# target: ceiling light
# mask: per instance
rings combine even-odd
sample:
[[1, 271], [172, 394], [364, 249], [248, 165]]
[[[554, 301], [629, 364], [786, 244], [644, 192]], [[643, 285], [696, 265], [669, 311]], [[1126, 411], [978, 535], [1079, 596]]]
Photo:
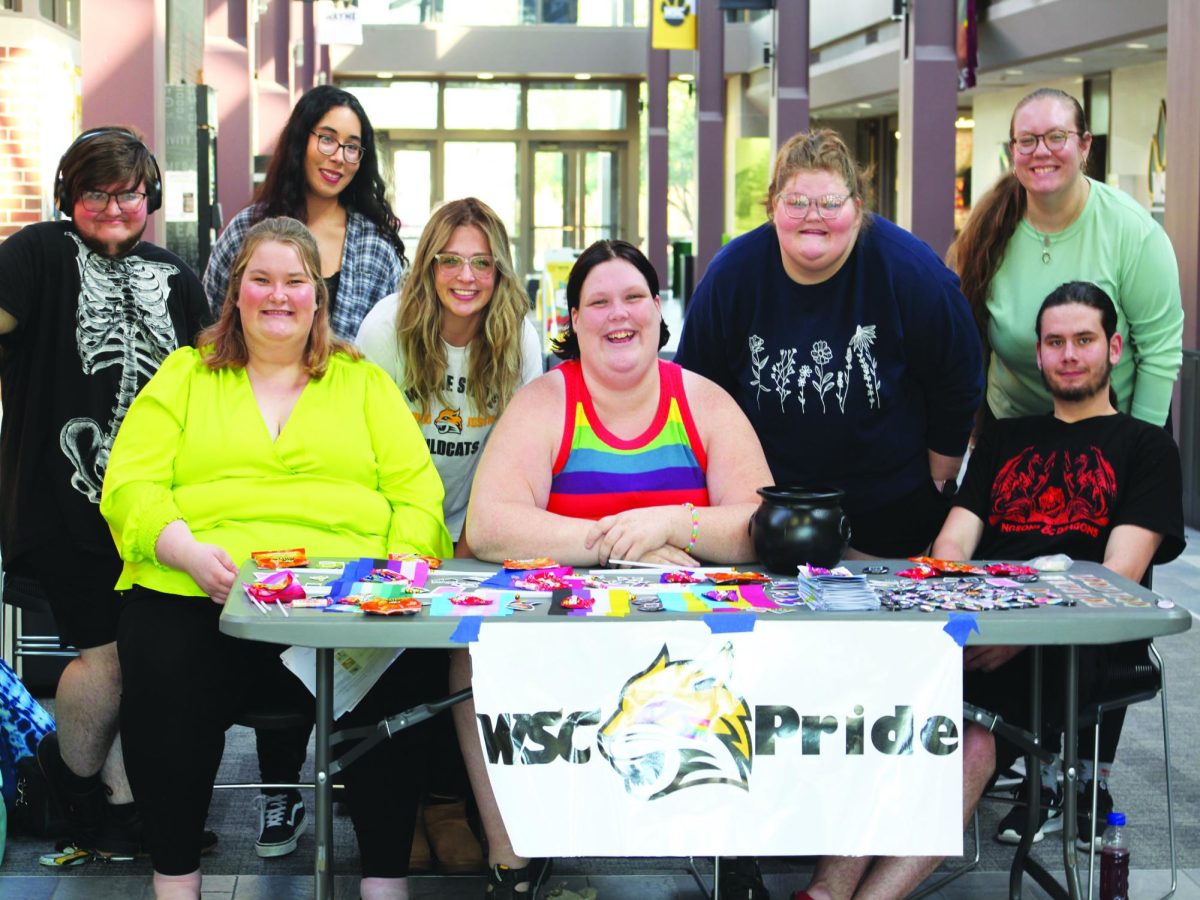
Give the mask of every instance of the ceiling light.
[[689, 82], [694, 81], [694, 75], [690, 73], [682, 73], [676, 76], [678, 81], [685, 82]]
[[1133, 50], [1143, 50], [1150, 49], [1150, 44], [1139, 42], [1130, 42], [1125, 44], [1126, 48]]
[[872, 104], [868, 102], [858, 102], [854, 105], [860, 109], [868, 109], [872, 108]]
[[580, 81], [586, 81], [591, 80], [592, 76], [590, 73], [577, 73], [574, 75], [574, 79]]
[[963, 130], [975, 128], [975, 122], [973, 118], [961, 116], [955, 120], [955, 128]]
[[376, 73], [376, 78], [386, 80], [394, 78], [394, 73], [389, 71], [381, 71]]
[[1062, 62], [1072, 64], [1077, 64], [1083, 62], [1082, 58], [1075, 56], [1065, 56], [1061, 58]]
[[1023, 75], [1023, 70], [1013, 68], [1015, 69], [1006, 69], [1004, 74], [1014, 76], [1018, 76]]

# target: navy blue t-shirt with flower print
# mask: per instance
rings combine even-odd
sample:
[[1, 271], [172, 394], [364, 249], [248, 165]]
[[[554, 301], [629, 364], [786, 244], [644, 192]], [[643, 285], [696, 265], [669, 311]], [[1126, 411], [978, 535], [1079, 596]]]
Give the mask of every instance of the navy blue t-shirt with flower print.
[[711, 262], [689, 305], [676, 361], [718, 383], [734, 397], [756, 429], [776, 482], [834, 486], [847, 492], [842, 506], [853, 519], [914, 492], [929, 476], [928, 450], [955, 457], [965, 450], [983, 388], [981, 350], [975, 323], [955, 276], [926, 244], [882, 217], [871, 216], [848, 259], [834, 276], [819, 285], [797, 285], [784, 271], [776, 232], [770, 222], [730, 242]]

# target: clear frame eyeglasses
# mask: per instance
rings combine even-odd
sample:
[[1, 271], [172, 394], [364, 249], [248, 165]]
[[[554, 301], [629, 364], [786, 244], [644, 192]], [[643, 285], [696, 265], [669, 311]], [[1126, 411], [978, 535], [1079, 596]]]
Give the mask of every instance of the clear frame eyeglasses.
[[1056, 129], [1045, 133], [1039, 134], [1026, 133], [1013, 138], [1012, 143], [1022, 155], [1029, 155], [1035, 152], [1040, 140], [1049, 151], [1059, 151], [1066, 145], [1070, 135], [1079, 135], [1080, 132], [1070, 130]]
[[820, 217], [826, 219], [832, 219], [837, 217], [846, 203], [850, 199], [848, 195], [829, 194], [813, 197], [798, 193], [787, 193], [778, 195], [778, 200], [781, 204], [786, 215], [793, 219], [802, 219], [807, 216], [810, 206], [815, 206]]
[[141, 207], [147, 197], [146, 193], [137, 191], [129, 191], [109, 192], [97, 190], [85, 190], [80, 192], [79, 199], [84, 209], [90, 212], [103, 212], [108, 206], [111, 198], [115, 198], [120, 210], [124, 212], [135, 212]]
[[312, 134], [317, 138], [317, 148], [320, 153], [331, 158], [341, 147], [343, 154], [343, 160], [348, 164], [356, 164], [360, 162], [364, 153], [363, 145], [354, 142], [340, 143], [335, 136], [313, 130]]
[[473, 273], [478, 277], [489, 277], [495, 272], [495, 260], [489, 255], [477, 255], [466, 257], [451, 253], [440, 253], [433, 256], [439, 269], [443, 274], [450, 275], [456, 274], [461, 271], [464, 265], [468, 265]]

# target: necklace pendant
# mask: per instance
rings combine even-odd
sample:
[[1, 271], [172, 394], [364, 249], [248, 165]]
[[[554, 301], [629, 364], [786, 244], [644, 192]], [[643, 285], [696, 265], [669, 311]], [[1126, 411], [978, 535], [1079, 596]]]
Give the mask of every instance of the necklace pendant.
[[1042, 261], [1045, 265], [1051, 263], [1050, 246], [1050, 241], [1048, 236], [1043, 236], [1043, 248], [1041, 256]]
[[1051, 261], [1051, 257], [1048, 250], [1043, 250], [1041, 257], [1043, 263], [1048, 265]]

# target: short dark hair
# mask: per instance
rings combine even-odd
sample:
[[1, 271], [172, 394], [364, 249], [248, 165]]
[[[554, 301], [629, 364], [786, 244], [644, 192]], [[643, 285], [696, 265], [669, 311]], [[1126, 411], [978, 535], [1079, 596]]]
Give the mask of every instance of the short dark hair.
[[[625, 241], [603, 239], [593, 243], [576, 259], [568, 278], [566, 288], [568, 311], [579, 309], [583, 284], [591, 270], [601, 263], [616, 259], [626, 261], [635, 267], [645, 279], [652, 297], [657, 297], [659, 293], [659, 283], [656, 271], [645, 255], [635, 246]], [[580, 355], [578, 337], [569, 323], [567, 328], [553, 339], [551, 348], [555, 355], [564, 360], [578, 359]], [[663, 318], [660, 322], [659, 349], [667, 343], [670, 333], [666, 322]]]
[[1106, 339], [1109, 342], [1117, 331], [1117, 312], [1113, 301], [1105, 291], [1093, 283], [1084, 281], [1074, 281], [1062, 284], [1046, 297], [1039, 308], [1035, 324], [1035, 331], [1039, 342], [1041, 338], [1042, 319], [1045, 311], [1054, 307], [1077, 303], [1098, 310]]
[[[75, 202], [82, 191], [109, 185], [143, 184], [150, 198], [161, 196], [159, 168], [152, 153], [143, 141], [140, 133], [128, 126], [103, 126], [83, 132], [68, 149], [59, 164], [59, 184], [56, 199], [65, 215], [72, 215]], [[147, 211], [153, 212], [154, 203], [152, 198]]]

